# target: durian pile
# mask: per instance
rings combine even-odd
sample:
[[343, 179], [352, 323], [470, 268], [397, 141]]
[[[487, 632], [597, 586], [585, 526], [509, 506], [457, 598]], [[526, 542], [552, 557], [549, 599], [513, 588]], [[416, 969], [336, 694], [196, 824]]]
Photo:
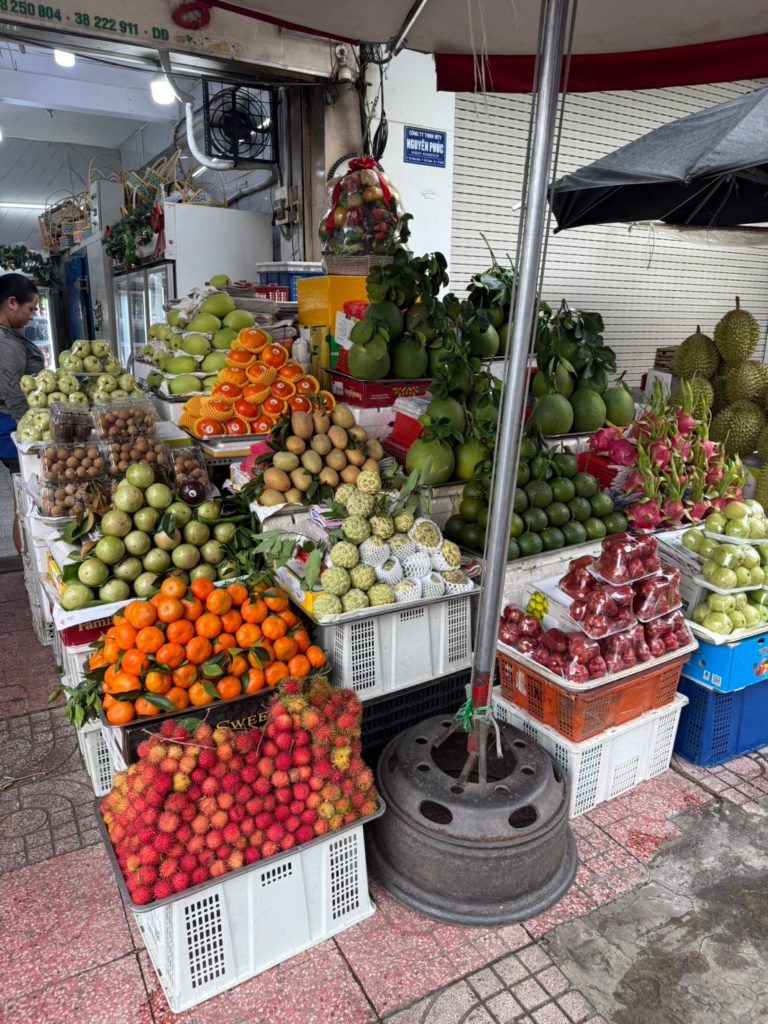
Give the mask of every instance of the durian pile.
[[713, 413], [708, 436], [713, 440], [722, 443], [728, 456], [752, 454], [758, 446], [760, 437], [768, 455], [768, 366], [752, 358], [760, 339], [760, 327], [754, 316], [742, 308], [737, 296], [735, 308], [726, 313], [716, 325], [713, 339], [706, 335], [699, 328], [679, 346], [673, 360], [672, 371], [674, 375], [688, 380], [694, 390], [694, 396], [703, 400]]
[[413, 513], [393, 507], [393, 496], [383, 491], [379, 473], [364, 469], [358, 476], [355, 484], [342, 484], [335, 493], [335, 500], [347, 513], [340, 529], [340, 537], [332, 544], [329, 554], [330, 565], [319, 575], [323, 591], [313, 603], [313, 614], [318, 619], [372, 607], [463, 593], [472, 589], [473, 584], [460, 567], [461, 555], [459, 547], [444, 537], [435, 523], [425, 518], [415, 518]]

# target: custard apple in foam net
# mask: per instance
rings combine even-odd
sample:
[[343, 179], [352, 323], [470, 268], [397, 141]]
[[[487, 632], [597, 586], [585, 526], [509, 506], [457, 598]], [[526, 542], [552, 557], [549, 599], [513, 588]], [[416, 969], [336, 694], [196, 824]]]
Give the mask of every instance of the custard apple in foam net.
[[355, 493], [355, 488], [353, 485], [344, 483], [345, 484], [340, 485], [334, 493], [334, 499], [336, 503], [345, 507], [347, 506], [347, 502], [351, 494]]
[[320, 582], [324, 591], [333, 595], [340, 597], [350, 589], [351, 583], [349, 574], [345, 568], [335, 566], [327, 569], [320, 575]]
[[429, 573], [431, 566], [431, 561], [429, 555], [421, 551], [417, 551], [403, 559], [402, 564], [405, 577], [411, 579], [420, 579]]
[[331, 547], [330, 555], [333, 565], [347, 569], [355, 567], [359, 562], [360, 558], [357, 546], [349, 541], [339, 541]]
[[373, 514], [375, 506], [375, 499], [373, 495], [355, 489], [349, 496], [346, 503], [347, 511], [352, 515], [358, 515], [367, 518]]
[[343, 610], [341, 599], [338, 597], [329, 593], [324, 593], [319, 595], [314, 601], [312, 607], [312, 612], [315, 618], [319, 620], [329, 616], [341, 614]]
[[403, 577], [403, 571], [402, 566], [396, 558], [389, 557], [382, 565], [375, 567], [376, 576], [380, 582], [384, 582], [392, 586], [398, 583]]
[[461, 552], [458, 546], [453, 542], [449, 540], [444, 540], [438, 550], [431, 552], [432, 567], [438, 570], [446, 570], [459, 568], [461, 561]]
[[388, 543], [380, 537], [371, 536], [360, 545], [360, 556], [362, 561], [373, 566], [377, 566], [383, 564], [389, 556], [390, 550]]
[[357, 588], [352, 588], [342, 596], [342, 604], [344, 612], [348, 612], [357, 611], [368, 607], [370, 602], [366, 593]]
[[422, 590], [422, 596], [425, 598], [434, 598], [441, 597], [444, 593], [446, 588], [446, 584], [439, 572], [434, 571], [421, 580]]
[[420, 581], [413, 579], [404, 579], [395, 585], [394, 589], [396, 602], [403, 602], [415, 600], [421, 597], [422, 590]]
[[390, 548], [392, 554], [401, 560], [408, 555], [417, 551], [419, 546], [404, 533], [395, 533], [388, 541]]
[[376, 584], [377, 580], [375, 569], [371, 566], [365, 563], [360, 563], [350, 570], [350, 578], [353, 587], [364, 591], [368, 591]]
[[371, 532], [368, 520], [359, 515], [352, 515], [343, 522], [342, 531], [346, 539], [354, 543], [359, 545], [369, 537]]
[[357, 476], [356, 486], [359, 491], [369, 494], [378, 494], [381, 490], [381, 480], [380, 475], [372, 470], [364, 470]]
[[412, 539], [423, 547], [431, 549], [438, 548], [442, 542], [443, 538], [441, 532], [435, 523], [427, 519], [418, 519], [410, 530], [409, 535]]
[[413, 527], [415, 520], [414, 516], [411, 512], [405, 511], [400, 511], [394, 518], [394, 522], [396, 530], [403, 533], [406, 533]]
[[384, 583], [377, 583], [367, 592], [371, 607], [381, 606], [395, 603], [395, 596], [393, 588]]

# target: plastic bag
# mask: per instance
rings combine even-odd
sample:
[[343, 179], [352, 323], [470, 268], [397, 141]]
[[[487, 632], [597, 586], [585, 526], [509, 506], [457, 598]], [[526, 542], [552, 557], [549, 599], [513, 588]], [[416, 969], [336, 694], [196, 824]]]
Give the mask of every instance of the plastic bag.
[[392, 255], [408, 238], [407, 224], [408, 216], [403, 214], [399, 194], [392, 186], [387, 175], [373, 157], [363, 156], [349, 160], [347, 172], [329, 182], [327, 212], [319, 227], [323, 254], [346, 255]]
[[625, 532], [605, 538], [602, 543], [602, 552], [594, 565], [601, 578], [607, 582], [620, 585], [637, 581], [660, 570], [661, 564], [657, 549], [656, 539], [652, 536], [631, 536]]
[[634, 601], [634, 611], [639, 620], [645, 622], [658, 616], [668, 614], [681, 606], [680, 581], [681, 575], [678, 569], [669, 569], [657, 575], [641, 581], [634, 585], [635, 596]]

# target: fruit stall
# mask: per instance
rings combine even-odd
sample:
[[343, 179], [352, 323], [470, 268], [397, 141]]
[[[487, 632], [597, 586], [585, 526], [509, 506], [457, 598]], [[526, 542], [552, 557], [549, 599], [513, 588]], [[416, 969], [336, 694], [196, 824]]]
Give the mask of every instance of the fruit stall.
[[[323, 225], [327, 265], [276, 265], [256, 284], [215, 275], [168, 308], [131, 376], [114, 361], [108, 341], [77, 341], [52, 370], [21, 381], [30, 407], [16, 429], [21, 471], [14, 481], [25, 578], [38, 639], [53, 646], [62, 673], [59, 691], [93, 784], [104, 841], [126, 906], [134, 915], [172, 1010], [184, 1010], [373, 914], [368, 894], [363, 825], [386, 812], [373, 776], [381, 750], [402, 730], [434, 713], [472, 722], [471, 684], [479, 593], [493, 553], [486, 552], [495, 465], [504, 457], [518, 466], [505, 552], [505, 602], [500, 618], [492, 714], [536, 740], [568, 779], [568, 815], [573, 818], [667, 769], [674, 750], [696, 764], [713, 764], [768, 743], [768, 490], [746, 472], [742, 458], [768, 456], [768, 368], [753, 358], [761, 328], [738, 301], [706, 335], [698, 325], [646, 391], [626, 386], [600, 312], [541, 302], [524, 386], [526, 410], [519, 452], [496, 451], [516, 272], [494, 258], [452, 293], [443, 254], [412, 255], [401, 243], [406, 217], [382, 168], [353, 161], [331, 186], [332, 207]], [[213, 975], [195, 952], [213, 910], [222, 918]]]

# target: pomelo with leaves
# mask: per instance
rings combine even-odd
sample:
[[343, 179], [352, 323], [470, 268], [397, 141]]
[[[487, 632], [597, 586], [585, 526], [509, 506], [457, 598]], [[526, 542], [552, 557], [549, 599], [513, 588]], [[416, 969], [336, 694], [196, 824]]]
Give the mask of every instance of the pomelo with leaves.
[[447, 481], [453, 478], [456, 461], [452, 444], [463, 442], [463, 436], [456, 431], [448, 419], [438, 419], [425, 424], [425, 434], [411, 445], [406, 456], [406, 469], [410, 473], [416, 470], [424, 474], [423, 483], [433, 486]]

